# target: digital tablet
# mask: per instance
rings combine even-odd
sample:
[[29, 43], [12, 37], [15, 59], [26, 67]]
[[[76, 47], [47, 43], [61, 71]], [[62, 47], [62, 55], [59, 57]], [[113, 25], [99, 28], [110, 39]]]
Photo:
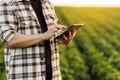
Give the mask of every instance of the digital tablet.
[[63, 35], [66, 35], [67, 36], [69, 31], [73, 29], [74, 28], [77, 30], [85, 24], [80, 23], [82, 24], [74, 24], [68, 28], [59, 35], [56, 37], [54, 38], [57, 39], [63, 38]]

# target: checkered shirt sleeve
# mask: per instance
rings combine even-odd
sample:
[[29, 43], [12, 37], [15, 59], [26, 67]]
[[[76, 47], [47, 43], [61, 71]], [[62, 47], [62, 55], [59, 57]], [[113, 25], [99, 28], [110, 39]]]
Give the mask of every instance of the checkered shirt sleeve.
[[6, 4], [2, 4], [1, 6], [0, 4], [0, 38], [2, 42], [6, 45], [7, 45], [9, 41], [13, 38], [16, 33], [16, 28], [17, 24], [15, 16], [14, 15], [13, 17], [14, 13], [12, 9], [11, 5]]

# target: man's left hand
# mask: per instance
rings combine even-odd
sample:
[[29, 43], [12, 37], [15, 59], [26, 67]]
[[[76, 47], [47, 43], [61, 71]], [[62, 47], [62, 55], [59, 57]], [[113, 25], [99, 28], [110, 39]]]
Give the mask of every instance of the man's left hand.
[[63, 35], [63, 38], [59, 39], [58, 43], [59, 41], [59, 43], [67, 45], [71, 43], [72, 39], [75, 37], [76, 33], [77, 32], [75, 28], [71, 29], [68, 33], [68, 35]]

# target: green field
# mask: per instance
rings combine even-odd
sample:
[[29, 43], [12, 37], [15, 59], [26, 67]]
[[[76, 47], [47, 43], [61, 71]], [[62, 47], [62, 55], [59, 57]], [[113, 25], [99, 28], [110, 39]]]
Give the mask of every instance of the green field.
[[[69, 46], [65, 46], [61, 45], [59, 47], [60, 57], [61, 69], [63, 80], [120, 80], [120, 35], [120, 8], [107, 8], [79, 7], [81, 8], [73, 7], [56, 7], [56, 12], [59, 19], [58, 23], [63, 24], [69, 26], [74, 23], [84, 23], [84, 27], [83, 27], [80, 29], [79, 30], [73, 41]], [[4, 72], [3, 55], [3, 49], [1, 44], [0, 47], [0, 54], [1, 52], [0, 61], [0, 80], [4, 80], [5, 78]]]
[[84, 23], [84, 27], [81, 28], [77, 33], [77, 35], [74, 40], [72, 44], [66, 47], [62, 46], [60, 46], [60, 52], [61, 68], [64, 80], [120, 80], [120, 36], [120, 8], [83, 8], [85, 7], [79, 8], [62, 7], [58, 7], [56, 8], [56, 12], [57, 14], [59, 19], [59, 23], [62, 24], [69, 26], [74, 23]]

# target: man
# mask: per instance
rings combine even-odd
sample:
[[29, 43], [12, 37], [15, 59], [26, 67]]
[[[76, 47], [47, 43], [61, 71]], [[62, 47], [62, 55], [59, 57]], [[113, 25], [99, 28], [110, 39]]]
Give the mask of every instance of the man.
[[68, 34], [68, 36], [66, 36], [64, 35], [62, 39], [55, 40], [54, 37], [58, 35], [60, 30], [65, 26], [61, 25], [57, 25], [57, 18], [54, 9], [53, 5], [51, 4], [49, 0], [4, 0], [2, 4], [1, 2], [0, 9], [0, 36], [1, 40], [5, 45], [5, 51], [4, 49], [5, 55], [5, 62], [7, 74], [7, 79], [10, 80], [61, 80], [60, 70], [59, 63], [59, 59], [58, 48], [57, 44], [60, 43], [64, 44], [66, 45], [70, 43], [76, 33], [75, 29], [71, 30]]

